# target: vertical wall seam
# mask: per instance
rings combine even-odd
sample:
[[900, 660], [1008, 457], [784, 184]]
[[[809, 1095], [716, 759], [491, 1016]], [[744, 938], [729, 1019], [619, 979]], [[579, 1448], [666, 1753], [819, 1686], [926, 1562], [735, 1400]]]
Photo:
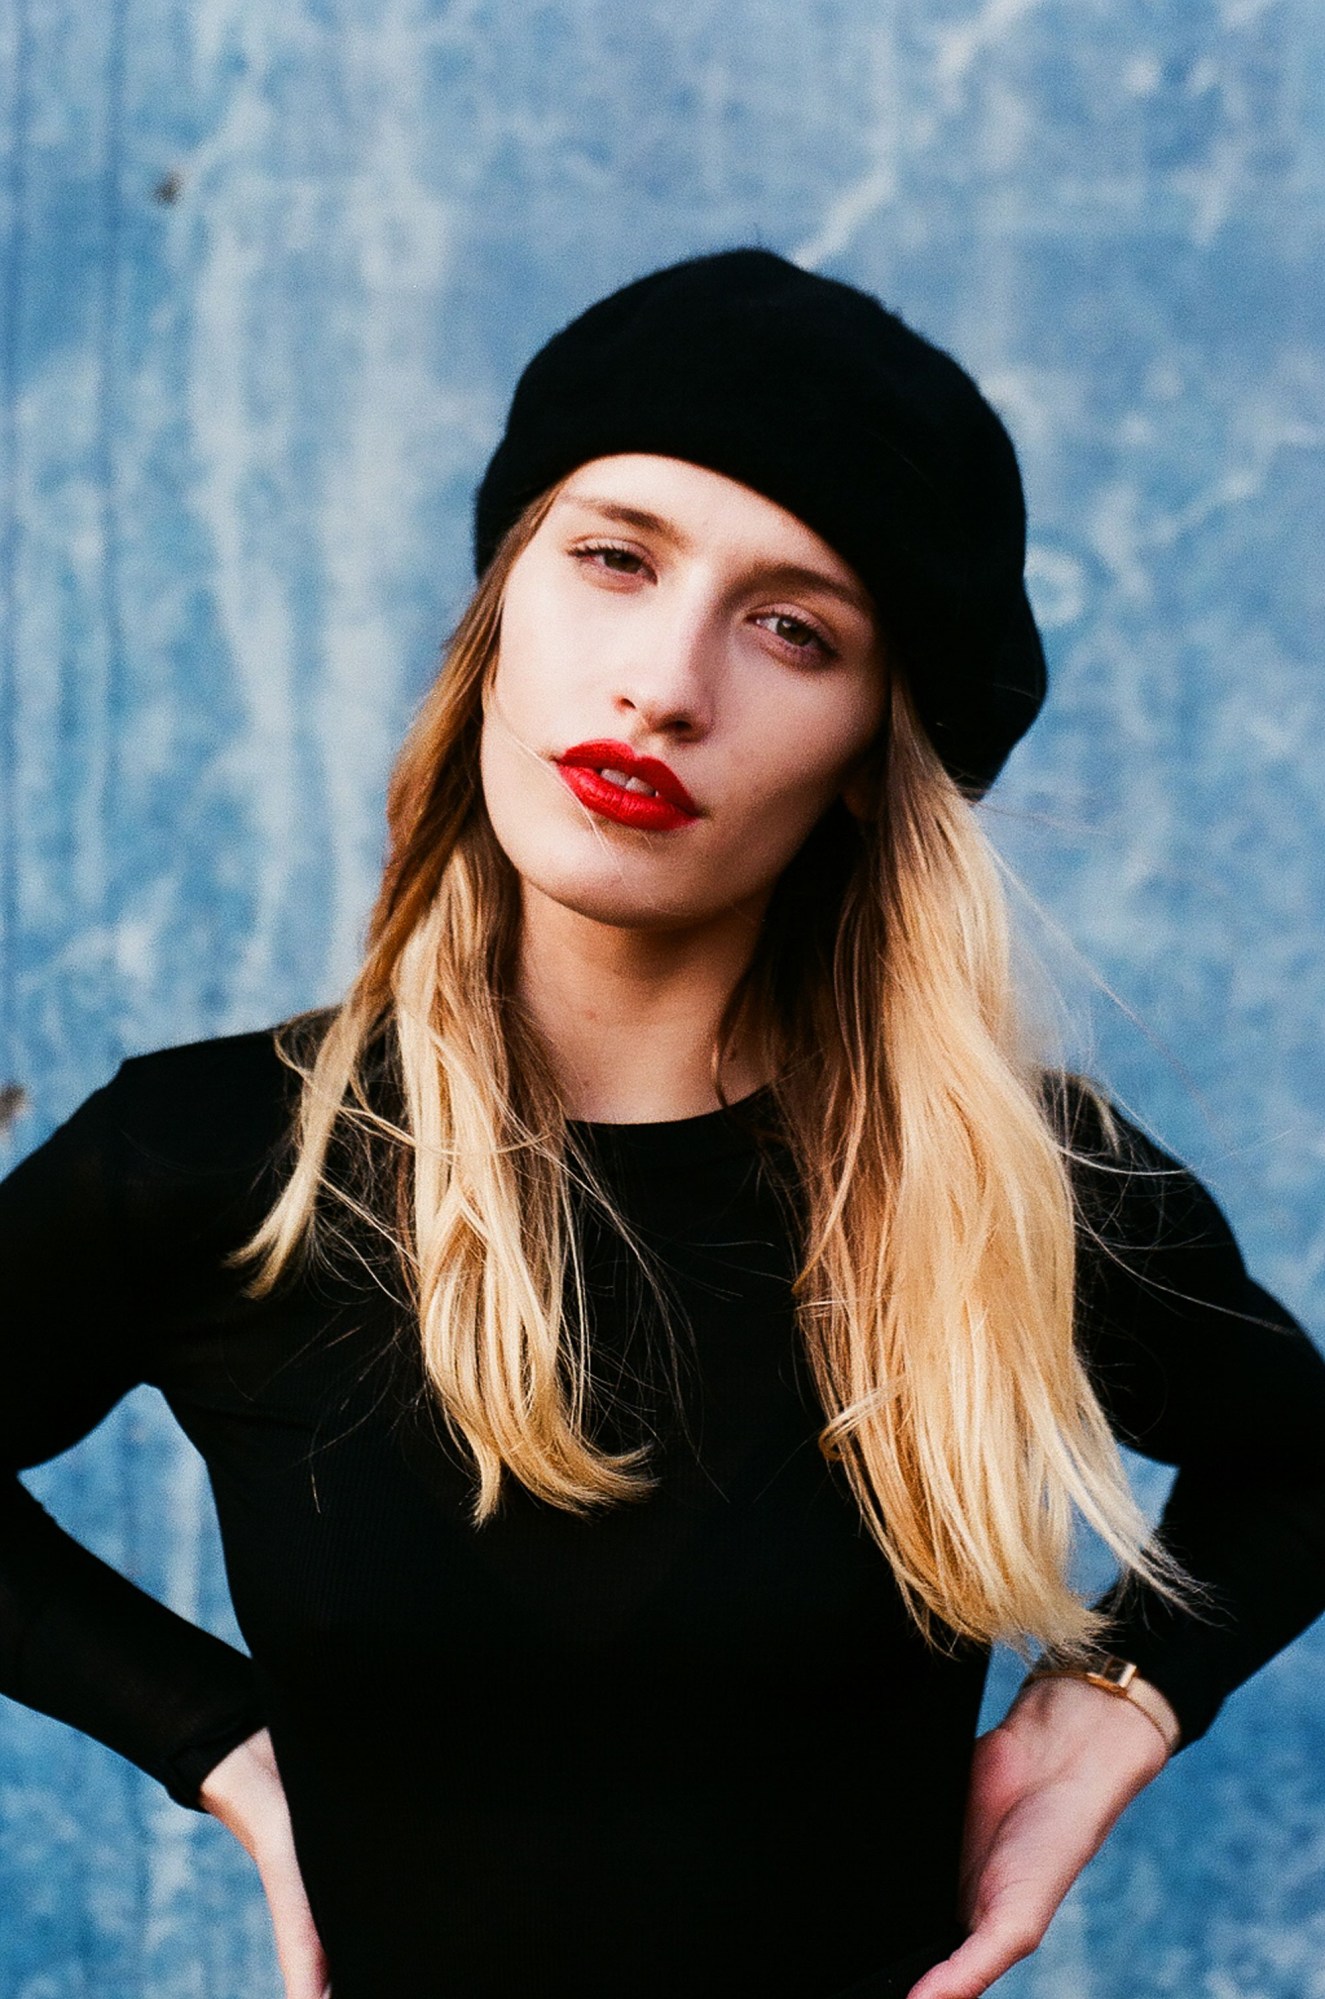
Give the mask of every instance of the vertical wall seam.
[[107, 939], [112, 992], [106, 1014], [112, 1062], [124, 1055], [123, 1012], [115, 946], [123, 914], [126, 888], [119, 820], [123, 804], [121, 732], [128, 724], [125, 648], [122, 601], [121, 483], [118, 474], [117, 428], [122, 419], [123, 382], [121, 301], [123, 236], [122, 219], [125, 106], [126, 0], [112, 0], [108, 21], [106, 150], [102, 179], [102, 253], [95, 455], [100, 509], [101, 553], [100, 609], [106, 654], [101, 743], [103, 869], [101, 927]]
[[[20, 327], [24, 306], [24, 263], [27, 247], [27, 145], [29, 132], [31, 39], [27, 0], [14, 0], [14, 56], [11, 91], [11, 144], [7, 194], [11, 227], [2, 265], [3, 312], [0, 316], [0, 448], [5, 476], [0, 481], [0, 1083], [25, 1080], [17, 1074], [17, 958], [19, 929], [17, 867], [17, 649]], [[8, 1149], [4, 1133], [0, 1131], [0, 1148]]]
[[[107, 1055], [116, 1063], [125, 1054], [123, 1004], [117, 947], [127, 893], [126, 843], [120, 835], [123, 806], [122, 732], [129, 726], [128, 679], [123, 612], [122, 482], [119, 475], [118, 431], [124, 420], [123, 312], [124, 244], [127, 0], [110, 0], [106, 62], [106, 135], [102, 179], [101, 280], [95, 455], [101, 526], [100, 612], [106, 652], [101, 733], [102, 906], [99, 925], [108, 942]], [[141, 1787], [130, 1785], [126, 1794], [126, 1813], [134, 1832], [130, 1853], [136, 1919], [125, 1943], [125, 1969], [136, 1990], [147, 1992], [151, 1830], [144, 1813]], [[115, 1442], [116, 1509], [120, 1517], [129, 1572], [136, 1568], [143, 1537], [137, 1502], [142, 1495], [131, 1459], [132, 1416], [120, 1423]]]

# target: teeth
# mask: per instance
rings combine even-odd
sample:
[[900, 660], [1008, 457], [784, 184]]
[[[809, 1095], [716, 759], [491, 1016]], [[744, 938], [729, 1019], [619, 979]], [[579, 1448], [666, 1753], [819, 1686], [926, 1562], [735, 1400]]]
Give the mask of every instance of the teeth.
[[624, 772], [604, 767], [599, 774], [606, 780], [624, 789], [650, 796], [657, 796], [656, 792], [637, 777], [633, 776], [628, 777]]

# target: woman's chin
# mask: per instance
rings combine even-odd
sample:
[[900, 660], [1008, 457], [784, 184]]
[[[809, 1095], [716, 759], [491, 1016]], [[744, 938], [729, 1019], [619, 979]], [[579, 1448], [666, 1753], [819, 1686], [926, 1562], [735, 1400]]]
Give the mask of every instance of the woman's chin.
[[687, 894], [680, 883], [665, 880], [665, 869], [632, 867], [628, 859], [608, 872], [602, 865], [594, 869], [548, 869], [545, 856], [534, 872], [517, 867], [528, 903], [540, 901], [592, 922], [619, 929], [662, 932], [688, 928], [709, 922], [720, 912], [713, 902], [697, 894]]

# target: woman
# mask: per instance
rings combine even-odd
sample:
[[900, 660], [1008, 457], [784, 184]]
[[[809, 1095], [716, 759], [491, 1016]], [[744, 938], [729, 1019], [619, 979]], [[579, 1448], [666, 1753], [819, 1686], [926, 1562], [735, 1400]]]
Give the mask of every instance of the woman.
[[[129, 1062], [0, 1189], [8, 1333], [7, 1462], [31, 1465], [83, 1436], [133, 1382], [155, 1381], [209, 1465], [247, 1660], [147, 1599], [68, 1540], [13, 1481], [5, 1517], [4, 1690], [99, 1736], [233, 1828], [262, 1868], [289, 1999], [518, 1995], [971, 1999], [1036, 1945], [1062, 1895], [1130, 1800], [1242, 1681], [1325, 1606], [1325, 1366], [1302, 1330], [1251, 1279], [1210, 1195], [1085, 1084], [1036, 1061], [1013, 1003], [998, 881], [972, 809], [1043, 699], [1044, 663], [1023, 588], [1024, 508], [1012, 445], [969, 377], [867, 296], [746, 250], [659, 271], [589, 310], [530, 364], [477, 501], [479, 587], [400, 759], [390, 795], [391, 852], [360, 977], [335, 1011]], [[1000, 1637], [1044, 1655], [1003, 1724], [974, 1740], [989, 1648]], [[1181, 1467], [1157, 1542], [1126, 1488], [1116, 1438]], [[1074, 1515], [1118, 1555], [1119, 1585], [1092, 1606], [1069, 1583]]]

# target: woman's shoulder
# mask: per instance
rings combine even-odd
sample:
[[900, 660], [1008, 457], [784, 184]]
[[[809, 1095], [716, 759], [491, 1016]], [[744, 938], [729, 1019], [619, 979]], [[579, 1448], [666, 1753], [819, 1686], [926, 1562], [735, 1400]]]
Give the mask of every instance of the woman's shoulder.
[[169, 1045], [125, 1058], [107, 1088], [119, 1101], [169, 1117], [189, 1108], [288, 1094], [292, 1084], [297, 1090], [299, 1070], [310, 1061], [337, 1009], [325, 1008], [301, 1013], [262, 1028]]
[[120, 1170], [140, 1183], [239, 1175], [250, 1183], [283, 1152], [293, 1132], [302, 1073], [334, 1015], [334, 1008], [301, 1014], [260, 1029], [176, 1044], [126, 1058], [99, 1096], [99, 1122], [120, 1156]]
[[253, 1232], [279, 1187], [295, 1123], [300, 1078], [289, 1060], [310, 1047], [330, 1016], [306, 1016], [265, 1029], [171, 1046], [126, 1059], [114, 1074], [0, 1181], [0, 1254], [10, 1292], [18, 1285], [39, 1300], [55, 1271], [76, 1265], [79, 1282], [94, 1282], [100, 1294], [133, 1295], [137, 1310], [190, 1267], [214, 1267], [218, 1256]]
[[1203, 1460], [1226, 1467], [1318, 1465], [1325, 1400], [1325, 1361], [1301, 1323], [1250, 1274], [1229, 1221], [1209, 1187], [1087, 1077], [1059, 1075], [1046, 1085], [1052, 1116], [1068, 1164], [1079, 1214], [1077, 1340], [1117, 1435], [1142, 1452], [1170, 1463]]
[[1214, 1198], [1190, 1167], [1169, 1151], [1135, 1117], [1124, 1112], [1102, 1084], [1076, 1071], [1050, 1070], [1043, 1077], [1043, 1099], [1066, 1160], [1081, 1214], [1092, 1230], [1135, 1247], [1155, 1247], [1174, 1240], [1228, 1235], [1228, 1227]]
[[1067, 1161], [1077, 1207], [1085, 1324], [1096, 1314], [1112, 1319], [1133, 1338], [1169, 1336], [1181, 1325], [1206, 1352], [1217, 1332], [1268, 1326], [1300, 1332], [1296, 1321], [1252, 1279], [1227, 1216], [1213, 1192], [1192, 1169], [1158, 1142], [1134, 1117], [1124, 1113], [1099, 1084], [1084, 1076], [1057, 1074], [1048, 1085], [1051, 1113]]

